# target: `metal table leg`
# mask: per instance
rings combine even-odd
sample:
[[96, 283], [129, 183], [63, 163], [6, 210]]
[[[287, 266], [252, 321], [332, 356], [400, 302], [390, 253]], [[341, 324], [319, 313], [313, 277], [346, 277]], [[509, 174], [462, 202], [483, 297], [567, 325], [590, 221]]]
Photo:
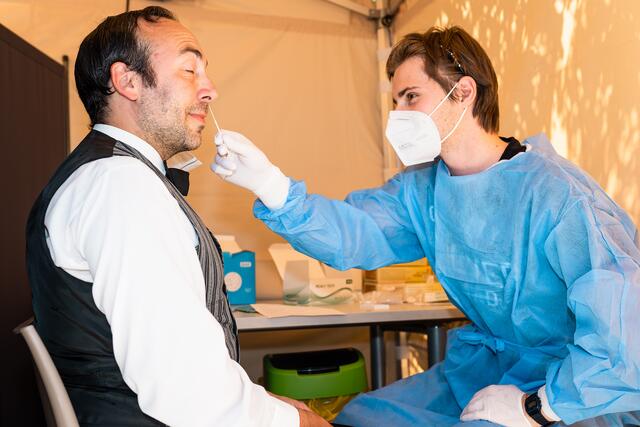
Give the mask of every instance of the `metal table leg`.
[[370, 328], [370, 334], [371, 372], [371, 384], [372, 390], [374, 390], [384, 386], [385, 376], [385, 363], [384, 340], [384, 332], [381, 326], [377, 325], [372, 325]]
[[426, 328], [427, 337], [428, 365], [431, 367], [440, 361], [444, 360], [446, 348], [446, 334], [447, 328], [443, 326], [434, 325]]

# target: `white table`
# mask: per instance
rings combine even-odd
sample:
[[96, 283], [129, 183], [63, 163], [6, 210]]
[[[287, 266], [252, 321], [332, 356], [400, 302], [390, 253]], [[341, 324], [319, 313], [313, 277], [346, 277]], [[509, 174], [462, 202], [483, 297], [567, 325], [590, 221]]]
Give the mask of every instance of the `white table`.
[[[389, 309], [380, 310], [366, 309], [357, 304], [332, 305], [328, 307], [341, 311], [346, 315], [326, 316], [294, 316], [274, 318], [268, 318], [256, 313], [233, 312], [239, 331], [264, 331], [309, 328], [342, 327], [357, 326], [369, 326], [370, 330], [371, 362], [371, 374], [372, 390], [384, 386], [384, 373], [385, 359], [383, 335], [385, 331], [409, 331], [426, 333], [428, 337], [428, 353], [430, 366], [444, 358], [446, 339], [446, 330], [442, 325], [447, 321], [464, 319], [464, 315], [450, 303], [433, 303], [425, 305], [408, 304], [388, 305]], [[262, 303], [282, 303], [278, 301], [258, 301]]]

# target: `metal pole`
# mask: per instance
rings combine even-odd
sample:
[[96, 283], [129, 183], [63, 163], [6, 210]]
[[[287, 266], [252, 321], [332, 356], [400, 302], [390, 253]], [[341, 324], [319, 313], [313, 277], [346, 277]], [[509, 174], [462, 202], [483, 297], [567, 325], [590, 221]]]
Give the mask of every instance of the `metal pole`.
[[444, 360], [446, 349], [446, 334], [447, 328], [443, 326], [435, 325], [427, 327], [426, 331], [427, 335], [428, 365], [430, 367], [443, 360]]
[[[393, 110], [393, 106], [391, 90], [391, 85], [387, 77], [386, 70], [386, 62], [392, 46], [392, 35], [390, 27], [384, 25], [382, 19], [378, 21], [377, 34], [377, 42], [378, 48], [377, 52], [378, 66], [379, 91], [380, 121], [382, 139], [381, 141], [383, 153], [383, 180], [386, 181], [402, 170], [400, 162], [392, 147], [386, 141], [384, 135], [389, 111]], [[376, 7], [381, 15], [385, 12], [385, 1], [380, 0], [376, 2]]]
[[384, 341], [384, 332], [381, 326], [377, 325], [370, 325], [370, 342], [371, 364], [370, 368], [371, 370], [371, 388], [374, 390], [384, 386], [385, 376], [385, 364]]

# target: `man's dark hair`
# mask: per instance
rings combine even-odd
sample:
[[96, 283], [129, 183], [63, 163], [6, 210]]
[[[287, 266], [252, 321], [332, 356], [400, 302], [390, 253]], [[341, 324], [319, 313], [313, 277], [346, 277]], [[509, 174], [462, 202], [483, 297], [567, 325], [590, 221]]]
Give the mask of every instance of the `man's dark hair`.
[[387, 61], [386, 70], [388, 78], [392, 78], [396, 70], [403, 62], [412, 57], [418, 57], [423, 59], [426, 74], [440, 85], [445, 93], [449, 92], [456, 82], [463, 76], [470, 76], [475, 80], [477, 87], [477, 95], [473, 108], [472, 113], [484, 130], [491, 133], [498, 133], [499, 127], [498, 82], [494, 69], [488, 56], [480, 44], [462, 28], [457, 26], [447, 28], [433, 27], [424, 33], [410, 33], [394, 46]]
[[161, 18], [176, 20], [175, 16], [167, 9], [156, 6], [152, 6], [139, 10], [131, 11], [107, 18], [94, 29], [81, 43], [77, 57], [74, 71], [77, 90], [93, 125], [104, 122], [107, 109], [107, 99], [114, 91], [110, 83], [110, 66], [117, 62], [122, 62], [127, 65], [129, 69], [140, 74], [145, 85], [153, 88], [156, 83], [155, 75], [149, 60], [150, 53], [148, 44], [137, 36], [139, 18], [151, 23], [157, 23]]

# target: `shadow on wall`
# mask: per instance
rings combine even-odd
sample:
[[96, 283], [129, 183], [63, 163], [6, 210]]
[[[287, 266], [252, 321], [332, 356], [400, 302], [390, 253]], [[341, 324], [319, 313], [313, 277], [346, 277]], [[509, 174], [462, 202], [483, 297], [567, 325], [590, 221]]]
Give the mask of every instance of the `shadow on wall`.
[[637, 100], [640, 96], [640, 28], [637, 24], [640, 13], [640, 2], [603, 0], [595, 3], [584, 0], [560, 0], [545, 2], [529, 0], [433, 0], [408, 0], [396, 23], [396, 39], [411, 31], [423, 31], [432, 25], [460, 25], [472, 34], [484, 46], [492, 60], [500, 81], [501, 133], [522, 138], [544, 131], [549, 136], [557, 151], [581, 167], [596, 179], [613, 199], [631, 215], [636, 224], [640, 226], [640, 112]]

